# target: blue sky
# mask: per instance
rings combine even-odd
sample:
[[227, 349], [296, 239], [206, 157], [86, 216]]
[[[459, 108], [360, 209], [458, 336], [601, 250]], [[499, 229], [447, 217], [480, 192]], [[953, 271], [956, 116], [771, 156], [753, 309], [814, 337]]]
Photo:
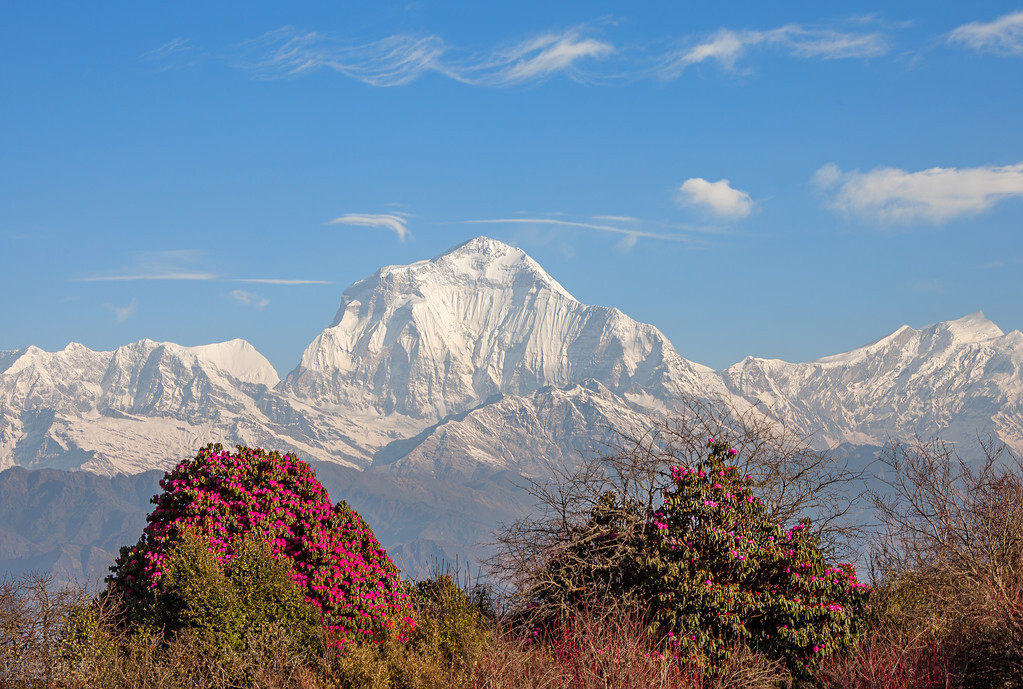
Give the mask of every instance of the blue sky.
[[73, 340], [99, 350], [146, 338], [192, 345], [243, 337], [264, 353], [284, 376], [307, 344], [332, 319], [344, 288], [383, 266], [428, 258], [480, 233], [523, 247], [582, 302], [613, 306], [662, 330], [686, 358], [721, 368], [750, 354], [799, 362], [851, 349], [906, 324], [916, 327], [982, 310], [1006, 331], [1023, 327], [1023, 5], [1007, 3], [609, 3], [459, 2], [365, 3], [55, 3], [42, 1], [0, 4], [0, 262], [5, 282], [0, 308], [0, 350], [35, 345], [55, 351]]

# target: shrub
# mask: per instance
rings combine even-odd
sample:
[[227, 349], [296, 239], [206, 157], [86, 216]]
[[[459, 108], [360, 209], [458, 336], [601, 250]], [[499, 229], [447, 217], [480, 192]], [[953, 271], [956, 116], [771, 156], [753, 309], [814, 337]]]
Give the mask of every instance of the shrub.
[[260, 632], [274, 626], [280, 627], [293, 644], [311, 651], [318, 641], [319, 617], [315, 608], [305, 600], [304, 591], [290, 578], [290, 569], [286, 560], [275, 558], [268, 544], [254, 538], [243, 538], [236, 549], [235, 557], [226, 563], [219, 562], [211, 550], [207, 539], [193, 531], [186, 531], [181, 541], [172, 547], [160, 585], [146, 610], [136, 615], [136, 621], [170, 632], [187, 630], [202, 643], [223, 651], [241, 649], [250, 632]]
[[872, 495], [885, 529], [876, 557], [881, 592], [877, 627], [886, 633], [915, 637], [921, 644], [944, 647], [963, 687], [1023, 687], [1023, 462], [999, 443], [981, 442], [979, 456], [962, 456], [958, 447], [937, 439], [906, 444], [891, 443], [882, 455], [888, 489]]
[[417, 582], [413, 589], [413, 599], [417, 607], [419, 623], [415, 638], [416, 645], [440, 657], [445, 664], [456, 666], [462, 664], [489, 640], [491, 628], [492, 612], [486, 589], [479, 585], [468, 591], [460, 587], [449, 573]]
[[570, 545], [552, 555], [532, 592], [533, 619], [542, 618], [546, 611], [575, 608], [595, 591], [608, 596], [631, 598], [649, 609], [649, 621], [675, 653], [690, 654], [720, 665], [736, 644], [743, 644], [783, 661], [796, 676], [806, 676], [818, 660], [853, 643], [866, 605], [866, 585], [858, 583], [852, 565], [828, 566], [807, 520], [787, 530], [770, 518], [762, 500], [755, 496], [752, 481], [733, 466], [736, 453], [727, 443], [710, 439], [708, 457], [693, 468], [673, 467], [662, 507], [647, 516], [632, 506], [619, 504], [611, 494], [593, 509], [590, 520], [574, 530]]
[[234, 454], [213, 443], [200, 450], [195, 458], [180, 463], [160, 481], [163, 492], [153, 498], [155, 508], [137, 545], [122, 549], [108, 580], [110, 592], [124, 595], [133, 621], [160, 619], [191, 628], [218, 630], [228, 645], [235, 645], [238, 634], [255, 622], [272, 621], [295, 611], [293, 596], [277, 574], [285, 572], [314, 608], [336, 646], [357, 640], [380, 640], [389, 635], [404, 638], [415, 623], [409, 615], [408, 594], [398, 572], [363, 519], [342, 500], [333, 506], [310, 466], [293, 456], [239, 446]]

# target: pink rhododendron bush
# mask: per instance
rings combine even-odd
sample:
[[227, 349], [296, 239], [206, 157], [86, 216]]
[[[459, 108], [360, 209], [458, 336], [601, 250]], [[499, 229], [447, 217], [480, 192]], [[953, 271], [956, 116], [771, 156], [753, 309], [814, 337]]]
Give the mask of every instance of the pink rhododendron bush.
[[698, 650], [719, 660], [735, 642], [749, 645], [770, 656], [784, 660], [795, 676], [804, 676], [824, 657], [852, 646], [862, 625], [868, 598], [867, 585], [858, 582], [851, 564], [828, 565], [807, 520], [789, 529], [771, 521], [752, 481], [731, 463], [737, 453], [726, 443], [710, 438], [708, 458], [696, 467], [672, 467], [672, 483], [661, 509], [653, 514], [651, 524], [657, 551], [650, 575], [656, 618], [675, 648]]
[[333, 645], [405, 635], [414, 627], [405, 583], [364, 520], [343, 501], [333, 504], [310, 466], [294, 456], [238, 446], [235, 453], [213, 444], [203, 447], [194, 458], [181, 462], [161, 480], [162, 493], [152, 498], [155, 508], [137, 545], [122, 549], [108, 580], [109, 590], [122, 594], [135, 621], [193, 627], [217, 619], [217, 634], [233, 625], [241, 635], [256, 622], [290, 623], [300, 616], [295, 600], [320, 619]]
[[640, 504], [622, 503], [612, 492], [604, 493], [585, 523], [573, 527], [526, 589], [526, 617], [541, 629], [568, 611], [625, 599], [644, 611], [651, 629], [663, 642], [665, 654], [707, 662], [710, 667], [720, 666], [737, 647], [745, 646], [785, 664], [794, 677], [808, 678], [824, 658], [852, 646], [862, 626], [868, 598], [867, 585], [858, 582], [850, 564], [828, 565], [808, 520], [787, 528], [772, 519], [752, 480], [736, 468], [737, 454], [728, 443], [709, 438], [707, 458], [690, 466], [673, 466], [661, 492], [663, 504], [647, 513]]

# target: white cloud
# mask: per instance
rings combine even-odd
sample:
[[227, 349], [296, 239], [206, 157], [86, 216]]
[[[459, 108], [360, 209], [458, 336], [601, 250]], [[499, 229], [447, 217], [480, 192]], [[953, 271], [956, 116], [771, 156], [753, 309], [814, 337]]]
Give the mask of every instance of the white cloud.
[[122, 323], [131, 317], [137, 310], [137, 301], [134, 297], [126, 307], [119, 307], [106, 302], [103, 306], [114, 312], [117, 323]]
[[148, 274], [105, 276], [95, 276], [77, 279], [77, 281], [87, 282], [110, 281], [131, 281], [154, 280], [211, 280], [219, 278], [216, 274], [175, 272], [175, 273]]
[[640, 236], [636, 233], [626, 233], [617, 244], [618, 249], [624, 252], [628, 252], [635, 246]]
[[605, 221], [629, 223], [639, 222], [638, 218], [630, 216], [601, 215], [594, 215], [596, 216], [591, 216], [593, 219]]
[[333, 281], [317, 280], [295, 279], [256, 278], [251, 278], [247, 279], [233, 279], [232, 282], [255, 283], [282, 285], [294, 285], [317, 284], [333, 284]]
[[831, 193], [830, 205], [843, 212], [854, 213], [884, 221], [905, 222], [920, 220], [939, 222], [987, 210], [1000, 200], [1023, 196], [1023, 163], [1006, 166], [988, 166], [969, 168], [932, 168], [916, 172], [887, 167], [880, 168], [864, 173], [857, 170], [843, 172], [830, 162], [819, 170], [812, 179], [818, 187]]
[[132, 255], [132, 265], [119, 275], [94, 276], [76, 279], [82, 282], [117, 281], [176, 280], [197, 281], [218, 279], [217, 275], [200, 271], [195, 268], [194, 264], [202, 262], [205, 258], [205, 253], [198, 250], [170, 250], [153, 252], [137, 252]]
[[278, 78], [296, 76], [323, 68], [327, 68], [375, 86], [396, 86], [410, 83], [427, 71], [438, 67], [437, 60], [446, 49], [442, 40], [437, 36], [418, 37], [403, 35], [390, 36], [374, 42], [358, 45], [340, 43], [328, 36], [317, 32], [302, 32], [291, 26], [285, 26], [241, 45], [243, 58], [238, 65], [264, 78]]
[[673, 233], [659, 233], [618, 227], [610, 225], [586, 223], [546, 218], [500, 218], [498, 219], [488, 219], [463, 221], [463, 224], [508, 224], [531, 225], [546, 225], [582, 229], [621, 235], [623, 239], [618, 243], [619, 248], [626, 251], [632, 248], [640, 238], [682, 242], [694, 242], [692, 238], [686, 235]]
[[468, 63], [446, 67], [446, 74], [469, 84], [496, 86], [505, 86], [543, 80], [559, 72], [564, 72], [575, 78], [581, 78], [575, 63], [586, 58], [601, 58], [615, 52], [610, 44], [583, 36], [581, 28], [577, 27], [562, 34], [548, 34], [521, 42], [509, 49], [496, 52], [490, 57], [474, 64]]
[[974, 50], [1008, 56], [1023, 55], [1023, 11], [1007, 14], [989, 23], [975, 22], [958, 27], [948, 35], [948, 42], [964, 44]]
[[686, 67], [709, 60], [714, 60], [727, 69], [733, 69], [735, 61], [745, 52], [745, 43], [741, 37], [733, 31], [722, 29], [711, 38], [685, 51], [670, 53], [662, 59], [662, 64], [657, 70], [662, 78], [671, 79], [679, 77]]
[[689, 178], [679, 188], [681, 198], [684, 203], [703, 207], [720, 217], [737, 219], [748, 217], [753, 207], [753, 202], [748, 193], [731, 187], [729, 180], [723, 179], [716, 182], [709, 182], [702, 178]]
[[395, 232], [402, 243], [406, 237], [412, 235], [407, 225], [407, 221], [404, 217], [393, 214], [348, 214], [331, 220], [328, 224], [333, 224], [364, 227], [381, 228]]
[[877, 57], [889, 51], [886, 38], [880, 32], [846, 32], [833, 29], [809, 28], [793, 24], [766, 31], [721, 29], [709, 38], [685, 50], [672, 52], [662, 58], [655, 72], [663, 79], [673, 79], [679, 77], [687, 67], [710, 60], [715, 61], [728, 70], [734, 69], [736, 61], [751, 47], [773, 48], [796, 58], [836, 59]]
[[230, 295], [234, 300], [240, 304], [246, 305], [261, 310], [269, 304], [269, 300], [255, 293], [239, 289], [230, 291]]
[[878, 32], [860, 33], [846, 32], [828, 29], [809, 29], [796, 25], [788, 25], [774, 30], [763, 32], [752, 32], [755, 38], [766, 44], [777, 46], [791, 55], [799, 58], [844, 59], [877, 57], [888, 52], [888, 43], [884, 36]]
[[195, 67], [204, 56], [192, 43], [191, 40], [183, 37], [177, 37], [153, 50], [143, 53], [142, 58], [154, 64], [161, 71], [180, 68], [188, 68]]
[[507, 86], [543, 80], [557, 73], [566, 73], [575, 78], [582, 78], [576, 63], [587, 58], [601, 58], [613, 52], [612, 45], [584, 36], [584, 27], [577, 27], [561, 33], [551, 33], [522, 41], [510, 47], [485, 54], [445, 59], [454, 52], [439, 36], [394, 35], [372, 42], [359, 44], [342, 42], [326, 34], [300, 31], [288, 25], [240, 45], [239, 66], [263, 78], [281, 78], [295, 76], [326, 68], [374, 86], [384, 87], [405, 85], [416, 80], [428, 72], [435, 72], [464, 83], [483, 86]]

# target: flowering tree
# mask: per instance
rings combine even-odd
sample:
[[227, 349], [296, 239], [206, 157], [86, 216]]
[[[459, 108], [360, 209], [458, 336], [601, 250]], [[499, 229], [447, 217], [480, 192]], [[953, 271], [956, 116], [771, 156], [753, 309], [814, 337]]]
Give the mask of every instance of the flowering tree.
[[692, 655], [718, 663], [739, 643], [784, 661], [794, 674], [806, 675], [819, 659], [852, 643], [867, 603], [866, 585], [858, 583], [852, 565], [828, 566], [807, 520], [788, 529], [778, 524], [756, 492], [753, 481], [736, 467], [737, 453], [728, 443], [709, 439], [707, 458], [690, 467], [671, 466], [670, 479], [662, 490], [663, 504], [659, 509], [644, 510], [640, 503], [620, 500], [610, 491], [591, 509], [589, 519], [567, 531], [562, 545], [554, 549], [527, 590], [527, 614], [536, 625], [548, 624], [556, 617], [582, 605], [625, 600], [646, 609], [652, 628], [661, 634], [675, 653]]
[[817, 660], [854, 642], [867, 602], [866, 585], [857, 582], [852, 564], [827, 565], [807, 519], [788, 530], [769, 518], [763, 501], [754, 494], [752, 481], [733, 465], [737, 452], [726, 443], [710, 438], [708, 458], [693, 468], [672, 467], [672, 486], [666, 493], [663, 507], [652, 515], [651, 524], [657, 536], [658, 556], [652, 559], [646, 585], [654, 601], [654, 619], [676, 647], [719, 658], [738, 642], [783, 659], [795, 674], [804, 674]]
[[410, 606], [398, 572], [364, 520], [342, 500], [333, 506], [310, 466], [292, 455], [238, 446], [236, 454], [225, 450], [217, 443], [202, 448], [195, 458], [181, 462], [159, 482], [164, 491], [152, 499], [155, 506], [139, 542], [131, 548], [122, 548], [108, 581], [111, 590], [124, 594], [133, 610], [153, 609], [167, 593], [165, 587], [181, 578], [174, 573], [174, 553], [192, 537], [199, 537], [221, 568], [231, 573], [245, 542], [255, 540], [268, 546], [272, 558], [287, 563], [288, 576], [320, 615], [323, 625], [338, 646], [350, 641], [375, 639], [391, 631], [401, 637], [416, 624], [408, 614]]

